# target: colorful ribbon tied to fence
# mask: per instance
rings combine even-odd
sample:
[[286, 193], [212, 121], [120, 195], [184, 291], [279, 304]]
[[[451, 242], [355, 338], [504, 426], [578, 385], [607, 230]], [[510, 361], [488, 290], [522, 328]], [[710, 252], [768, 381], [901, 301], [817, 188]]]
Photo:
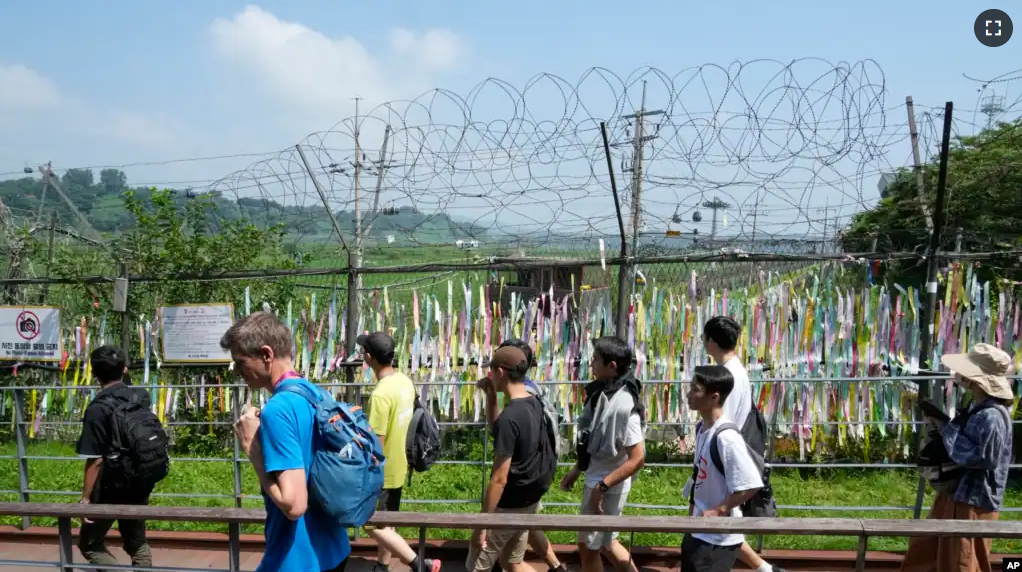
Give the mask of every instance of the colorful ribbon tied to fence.
[[[695, 365], [710, 363], [702, 344], [702, 325], [714, 315], [730, 315], [743, 326], [737, 354], [750, 370], [755, 401], [778, 435], [791, 444], [791, 454], [803, 458], [827, 448], [855, 446], [867, 456], [909, 454], [917, 381], [904, 378], [919, 372], [921, 295], [918, 289], [881, 285], [847, 286], [838, 267], [824, 265], [802, 275], [778, 277], [762, 271], [756, 287], [699, 293], [695, 272], [687, 284], [649, 284], [632, 298], [625, 338], [633, 347], [651, 424], [673, 426], [683, 435], [696, 418], [686, 405], [685, 391]], [[447, 421], [480, 421], [483, 397], [473, 382], [486, 374], [480, 365], [504, 339], [523, 338], [534, 348], [537, 365], [533, 373], [567, 425], [580, 413], [583, 383], [591, 378], [592, 340], [614, 329], [611, 291], [572, 289], [569, 295], [557, 298], [552, 290], [532, 300], [511, 293], [509, 304], [483, 282], [446, 282], [446, 290], [408, 291], [393, 297], [386, 286], [364, 298], [356, 331], [384, 330], [396, 339], [399, 366], [417, 382], [421, 395]], [[1022, 362], [1022, 311], [1016, 285], [980, 283], [970, 266], [952, 266], [942, 275], [934, 331], [933, 355], [965, 351], [978, 341], [997, 345], [1013, 355], [1017, 372]], [[225, 386], [235, 382], [223, 367], [202, 369], [164, 368], [159, 351], [159, 315], [138, 322], [139, 353], [144, 362], [138, 384], [151, 388], [154, 408], [162, 418], [215, 419], [250, 401], [265, 402], [265, 395]], [[295, 332], [296, 368], [320, 383], [344, 383], [346, 313], [335, 292], [323, 300], [312, 294], [275, 310]], [[66, 327], [65, 356], [56, 374], [65, 390], [30, 390], [25, 406], [35, 432], [41, 419], [54, 414], [67, 418], [78, 417], [93, 391], [87, 357], [90, 348], [109, 341], [105, 314], [94, 321], [82, 317]], [[935, 396], [953, 413], [961, 394], [949, 379]], [[22, 372], [19, 384], [53, 385], [53, 372]], [[354, 377], [362, 394], [372, 389], [372, 372], [361, 366]], [[0, 416], [9, 412], [12, 397], [6, 394], [0, 406]], [[250, 313], [252, 304], [246, 292], [243, 312]]]

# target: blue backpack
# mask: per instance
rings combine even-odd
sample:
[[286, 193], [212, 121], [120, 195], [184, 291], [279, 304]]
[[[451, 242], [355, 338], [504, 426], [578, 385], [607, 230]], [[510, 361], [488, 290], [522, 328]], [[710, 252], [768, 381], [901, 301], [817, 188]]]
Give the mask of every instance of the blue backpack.
[[368, 423], [367, 417], [360, 407], [337, 401], [326, 392], [320, 391], [318, 397], [301, 384], [285, 384], [279, 390], [297, 394], [306, 399], [315, 410], [315, 430], [313, 440], [313, 455], [308, 482], [310, 504], [345, 528], [362, 527], [373, 514], [383, 489], [385, 457], [379, 439]]

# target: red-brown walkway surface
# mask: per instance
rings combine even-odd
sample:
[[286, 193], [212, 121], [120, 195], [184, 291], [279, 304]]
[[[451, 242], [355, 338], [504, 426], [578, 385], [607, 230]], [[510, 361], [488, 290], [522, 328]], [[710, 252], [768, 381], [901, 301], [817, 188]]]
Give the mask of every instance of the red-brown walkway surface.
[[[227, 552], [223, 550], [197, 549], [177, 549], [153, 548], [154, 566], [171, 566], [189, 568], [206, 568], [224, 570], [228, 568]], [[44, 543], [33, 544], [27, 543], [0, 543], [0, 560], [27, 560], [56, 562], [58, 557], [56, 545]], [[358, 556], [353, 556], [347, 568], [347, 572], [368, 572], [372, 569], [373, 561], [364, 551], [360, 551]], [[259, 563], [262, 555], [257, 552], [242, 552], [241, 567], [244, 571], [254, 570]], [[670, 570], [679, 570], [677, 564], [672, 566], [665, 563], [651, 563], [640, 566], [640, 572], [666, 572]], [[454, 561], [444, 561], [443, 572], [462, 572], [464, 568], [464, 556]], [[0, 572], [38, 572], [44, 568], [24, 566], [0, 566]], [[126, 555], [116, 546], [111, 546], [111, 551], [121, 559], [121, 563], [126, 565], [130, 563]], [[529, 561], [537, 572], [545, 572], [546, 568], [541, 561]], [[408, 572], [408, 567], [401, 565], [392, 565], [392, 572]], [[75, 548], [75, 562], [80, 563], [86, 562]], [[574, 572], [578, 570], [578, 565], [569, 565], [570, 569]], [[845, 565], [838, 570], [848, 570]], [[814, 566], [813, 570], [822, 570]]]
[[[225, 534], [152, 532], [149, 537], [154, 556], [154, 566], [169, 566], [185, 568], [226, 570], [229, 564]], [[0, 560], [13, 560], [57, 563], [58, 557], [55, 529], [35, 528], [23, 531], [10, 527], [0, 527]], [[767, 559], [793, 572], [846, 571], [854, 570], [854, 553], [839, 551], [767, 551], [764, 555]], [[677, 549], [637, 549], [635, 555], [641, 572], [664, 572], [679, 569]], [[465, 543], [431, 541], [427, 550], [429, 554], [441, 557], [444, 561], [443, 572], [460, 572], [464, 571]], [[370, 572], [376, 549], [364, 539], [354, 543], [353, 555], [347, 570], [351, 572]], [[256, 536], [242, 535], [241, 569], [245, 571], [255, 570], [262, 556], [261, 539]], [[869, 552], [866, 570], [887, 572], [898, 569], [901, 558], [897, 553]], [[579, 570], [572, 546], [557, 546], [558, 552], [573, 572]], [[114, 530], [108, 540], [111, 551], [126, 565], [131, 563], [119, 546], [119, 538]], [[36, 566], [0, 565], [0, 572], [36, 572], [47, 569]], [[529, 560], [536, 572], [546, 572], [546, 566], [539, 560]], [[407, 567], [397, 564], [392, 567], [393, 572], [409, 572]], [[75, 563], [86, 563], [75, 547]], [[995, 561], [995, 570], [1000, 570], [1000, 556]]]

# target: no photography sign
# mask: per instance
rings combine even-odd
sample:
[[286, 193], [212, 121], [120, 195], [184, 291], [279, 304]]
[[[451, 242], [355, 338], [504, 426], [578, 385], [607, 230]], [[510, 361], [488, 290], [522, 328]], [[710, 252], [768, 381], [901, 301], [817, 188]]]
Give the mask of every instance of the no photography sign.
[[60, 309], [56, 307], [32, 306], [0, 306], [0, 361], [59, 362], [62, 354], [60, 328]]

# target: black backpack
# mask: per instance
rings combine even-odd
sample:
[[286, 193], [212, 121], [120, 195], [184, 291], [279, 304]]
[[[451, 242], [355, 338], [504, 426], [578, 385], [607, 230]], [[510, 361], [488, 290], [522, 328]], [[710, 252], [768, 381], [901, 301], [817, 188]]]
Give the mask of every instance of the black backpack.
[[[719, 451], [718, 438], [719, 433], [726, 430], [735, 430], [742, 436], [749, 454], [760, 473], [764, 485], [753, 497], [741, 505], [742, 515], [746, 517], [773, 517], [777, 516], [776, 503], [772, 493], [772, 487], [769, 480], [770, 470], [765, 460], [767, 424], [765, 419], [756, 405], [752, 404], [749, 413], [743, 426], [740, 430], [737, 426], [731, 423], [724, 424], [716, 431], [711, 439], [710, 448], [711, 461], [716, 469], [722, 474], [726, 474]], [[694, 475], [699, 470], [695, 466]]]
[[[440, 455], [441, 449], [440, 429], [438, 423], [429, 411], [423, 407], [417, 394], [414, 403], [413, 415], [409, 425], [406, 441], [406, 457], [409, 467], [416, 472], [425, 472], [436, 462]], [[409, 484], [411, 481], [411, 472], [409, 472]]]
[[121, 391], [97, 399], [96, 403], [107, 408], [112, 425], [110, 429], [110, 452], [104, 457], [102, 480], [104, 488], [123, 489], [149, 489], [169, 474], [169, 439], [157, 415], [151, 411], [147, 394], [141, 389], [125, 388]]

